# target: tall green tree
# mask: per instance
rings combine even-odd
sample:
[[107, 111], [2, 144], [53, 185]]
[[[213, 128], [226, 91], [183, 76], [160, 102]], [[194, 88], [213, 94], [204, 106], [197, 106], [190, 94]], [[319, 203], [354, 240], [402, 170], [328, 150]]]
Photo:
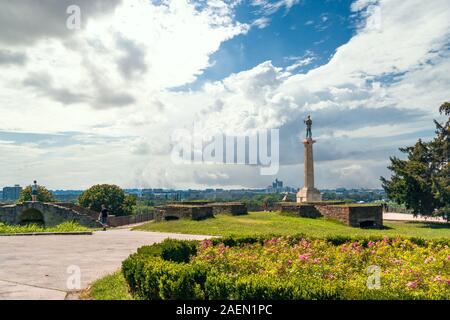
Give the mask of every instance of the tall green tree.
[[91, 187], [80, 195], [78, 199], [78, 202], [80, 206], [99, 212], [102, 205], [106, 206], [112, 215], [122, 216], [123, 215], [130, 215], [132, 212], [132, 208], [136, 203], [136, 198], [132, 196], [127, 196], [121, 188], [115, 185], [105, 184], [99, 184]]
[[[55, 199], [52, 193], [47, 189], [43, 186], [38, 185], [38, 190], [37, 201], [44, 202], [51, 202], [55, 201]], [[19, 197], [18, 202], [32, 201], [32, 186], [30, 185], [22, 189], [22, 190]]]
[[446, 122], [441, 123], [434, 119], [436, 130], [436, 136], [431, 142], [423, 142], [420, 138], [414, 146], [403, 148], [399, 150], [407, 155], [407, 160], [402, 160], [396, 157], [390, 157], [391, 165], [388, 167], [392, 172], [391, 180], [381, 177], [382, 185], [390, 199], [400, 204], [404, 204], [407, 208], [412, 210], [415, 215], [439, 215], [450, 219], [450, 166], [449, 162], [450, 156], [450, 103], [446, 102], [440, 106], [439, 111], [442, 115], [449, 117]]

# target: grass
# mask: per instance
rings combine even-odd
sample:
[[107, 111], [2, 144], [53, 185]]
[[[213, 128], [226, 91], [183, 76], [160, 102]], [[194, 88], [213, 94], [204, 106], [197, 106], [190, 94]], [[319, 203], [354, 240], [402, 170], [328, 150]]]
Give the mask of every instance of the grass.
[[450, 238], [450, 224], [426, 222], [384, 222], [385, 229], [364, 229], [349, 227], [337, 221], [321, 218], [316, 219], [284, 216], [274, 212], [269, 213], [265, 212], [252, 212], [247, 215], [241, 216], [237, 216], [219, 215], [214, 218], [198, 221], [184, 219], [172, 221], [158, 222], [151, 222], [134, 228], [133, 230], [192, 234], [225, 236], [238, 235], [248, 235], [277, 234], [282, 235], [303, 234], [314, 237], [323, 237], [340, 235], [345, 236], [386, 236], [393, 237], [397, 236], [410, 237], [418, 237], [427, 239]]
[[86, 227], [85, 227], [73, 222], [65, 222], [54, 227], [50, 227], [46, 228], [35, 224], [23, 225], [25, 226], [17, 225], [8, 225], [0, 222], [0, 234], [5, 234], [28, 233], [32, 233], [55, 232], [65, 232], [88, 231], [92, 230]]
[[89, 289], [82, 294], [80, 298], [86, 300], [133, 300], [133, 298], [128, 292], [128, 287], [126, 282], [121, 271], [119, 271], [101, 278], [93, 283]]

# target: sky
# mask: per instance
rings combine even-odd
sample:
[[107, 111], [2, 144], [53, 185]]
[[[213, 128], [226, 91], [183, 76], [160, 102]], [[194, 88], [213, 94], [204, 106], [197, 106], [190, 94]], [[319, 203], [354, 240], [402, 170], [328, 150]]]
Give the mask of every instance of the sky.
[[[413, 144], [417, 139], [430, 140], [434, 134], [433, 119], [443, 120], [438, 113], [439, 104], [449, 100], [450, 76], [450, 2], [446, 0], [423, 1], [419, 0], [248, 0], [157, 1], [139, 0], [18, 0], [2, 3], [0, 18], [0, 186], [31, 183], [34, 179], [51, 189], [83, 189], [98, 183], [114, 183], [126, 188], [264, 188], [277, 178], [292, 187], [303, 186], [303, 139], [305, 132], [303, 120], [309, 113], [313, 120], [315, 179], [317, 188], [380, 188], [380, 176], [389, 176], [389, 156], [400, 156], [398, 148]], [[272, 174], [261, 174], [261, 166], [245, 164], [222, 164], [200, 161], [192, 163], [174, 161], [173, 151], [176, 146], [189, 144], [189, 137], [200, 137], [207, 141], [217, 134], [229, 137], [246, 137], [273, 129], [279, 131], [279, 170]], [[80, 15], [67, 9], [74, 5], [79, 9]], [[194, 144], [193, 153], [204, 151]]]

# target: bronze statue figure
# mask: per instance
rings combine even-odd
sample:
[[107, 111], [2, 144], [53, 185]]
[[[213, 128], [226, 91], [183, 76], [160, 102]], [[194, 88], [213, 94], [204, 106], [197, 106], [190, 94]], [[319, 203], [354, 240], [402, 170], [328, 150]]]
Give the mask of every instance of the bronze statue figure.
[[306, 119], [305, 118], [304, 122], [306, 125], [306, 138], [312, 138], [312, 132], [311, 128], [312, 126], [312, 120], [310, 115], [308, 115]]

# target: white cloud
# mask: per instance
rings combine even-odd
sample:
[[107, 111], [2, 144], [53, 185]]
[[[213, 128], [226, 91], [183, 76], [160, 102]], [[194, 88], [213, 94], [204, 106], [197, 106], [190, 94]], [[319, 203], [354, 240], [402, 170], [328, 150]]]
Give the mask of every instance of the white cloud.
[[286, 68], [287, 73], [288, 72], [292, 72], [301, 67], [309, 65], [314, 62], [317, 58], [314, 54], [307, 54], [306, 56], [302, 57], [300, 57], [294, 60], [295, 62], [291, 65]]
[[[229, 5], [221, 1], [212, 1], [200, 10], [184, 0], [158, 6], [136, 0], [134, 7], [122, 3], [112, 13], [90, 20], [82, 31], [68, 37], [58, 36], [39, 38], [29, 46], [9, 44], [6, 48], [12, 57], [28, 57], [23, 62], [1, 65], [0, 92], [0, 131], [55, 132], [80, 131], [80, 143], [50, 150], [39, 145], [0, 143], [1, 166], [7, 169], [0, 177], [9, 184], [28, 180], [38, 172], [51, 187], [85, 187], [96, 182], [115, 182], [127, 187], [136, 186], [189, 187], [210, 185], [265, 186], [272, 177], [259, 177], [257, 168], [245, 166], [231, 166], [175, 165], [170, 162], [171, 133], [180, 128], [191, 129], [195, 122], [205, 136], [218, 131], [232, 135], [250, 133], [263, 128], [281, 128], [284, 133], [281, 138], [287, 146], [281, 158], [298, 159], [296, 163], [282, 166], [279, 175], [287, 184], [301, 186], [301, 149], [297, 140], [303, 129], [299, 119], [309, 112], [323, 121], [314, 123], [313, 133], [321, 139], [317, 144], [319, 159], [321, 155], [331, 157], [319, 146], [334, 146], [333, 153], [341, 158], [318, 161], [317, 179], [319, 186], [378, 186], [378, 175], [386, 173], [387, 152], [391, 151], [396, 141], [373, 143], [401, 134], [416, 140], [414, 133], [432, 127], [431, 119], [438, 105], [449, 97], [450, 67], [448, 51], [450, 4], [445, 0], [429, 2], [414, 0], [400, 2], [392, 0], [375, 1], [359, 0], [351, 7], [367, 21], [376, 11], [364, 11], [368, 5], [377, 6], [381, 13], [381, 25], [378, 30], [362, 24], [353, 38], [346, 44], [340, 47], [328, 63], [307, 73], [293, 74], [296, 68], [312, 62], [313, 57], [302, 57], [285, 70], [275, 66], [269, 61], [216, 82], [208, 83], [197, 91], [174, 91], [170, 89], [193, 81], [210, 64], [209, 56], [217, 50], [222, 42], [248, 30], [249, 26], [234, 21], [233, 9], [236, 3]], [[399, 110], [419, 110], [424, 113], [405, 120], [398, 116]], [[94, 141], [82, 138], [84, 134], [119, 138], [111, 142]], [[298, 1], [279, 1], [278, 7], [290, 8]], [[375, 113], [374, 109], [396, 113], [398, 117], [391, 119], [391, 114]], [[254, 5], [267, 9], [267, 1], [254, 1]], [[374, 115], [387, 124], [374, 123]], [[361, 175], [369, 177], [365, 180], [352, 178]]]
[[260, 29], [262, 29], [268, 26], [270, 22], [270, 19], [266, 17], [263, 16], [255, 20], [252, 24]]
[[135, 0], [132, 4], [128, 1], [118, 6], [114, 12], [88, 21], [84, 29], [76, 32], [66, 40], [55, 38], [39, 39], [26, 50], [30, 58], [25, 66], [14, 66], [2, 69], [0, 100], [2, 104], [2, 117], [0, 123], [1, 130], [13, 130], [38, 132], [77, 131], [90, 131], [93, 126], [122, 121], [124, 114], [129, 115], [131, 111], [111, 110], [96, 112], [89, 108], [106, 109], [124, 106], [135, 110], [148, 109], [159, 92], [167, 88], [179, 86], [192, 81], [209, 65], [209, 55], [217, 50], [222, 42], [247, 30], [247, 26], [233, 21], [231, 11], [218, 1], [211, 2], [209, 6], [199, 11], [187, 1], [175, 1], [166, 5], [154, 6], [143, 0]]
[[286, 12], [290, 10], [292, 7], [300, 2], [300, 0], [278, 0], [274, 1], [264, 0], [252, 0], [251, 3], [254, 6], [260, 8], [263, 14], [268, 15], [270, 15], [274, 13], [282, 8], [285, 8]]

